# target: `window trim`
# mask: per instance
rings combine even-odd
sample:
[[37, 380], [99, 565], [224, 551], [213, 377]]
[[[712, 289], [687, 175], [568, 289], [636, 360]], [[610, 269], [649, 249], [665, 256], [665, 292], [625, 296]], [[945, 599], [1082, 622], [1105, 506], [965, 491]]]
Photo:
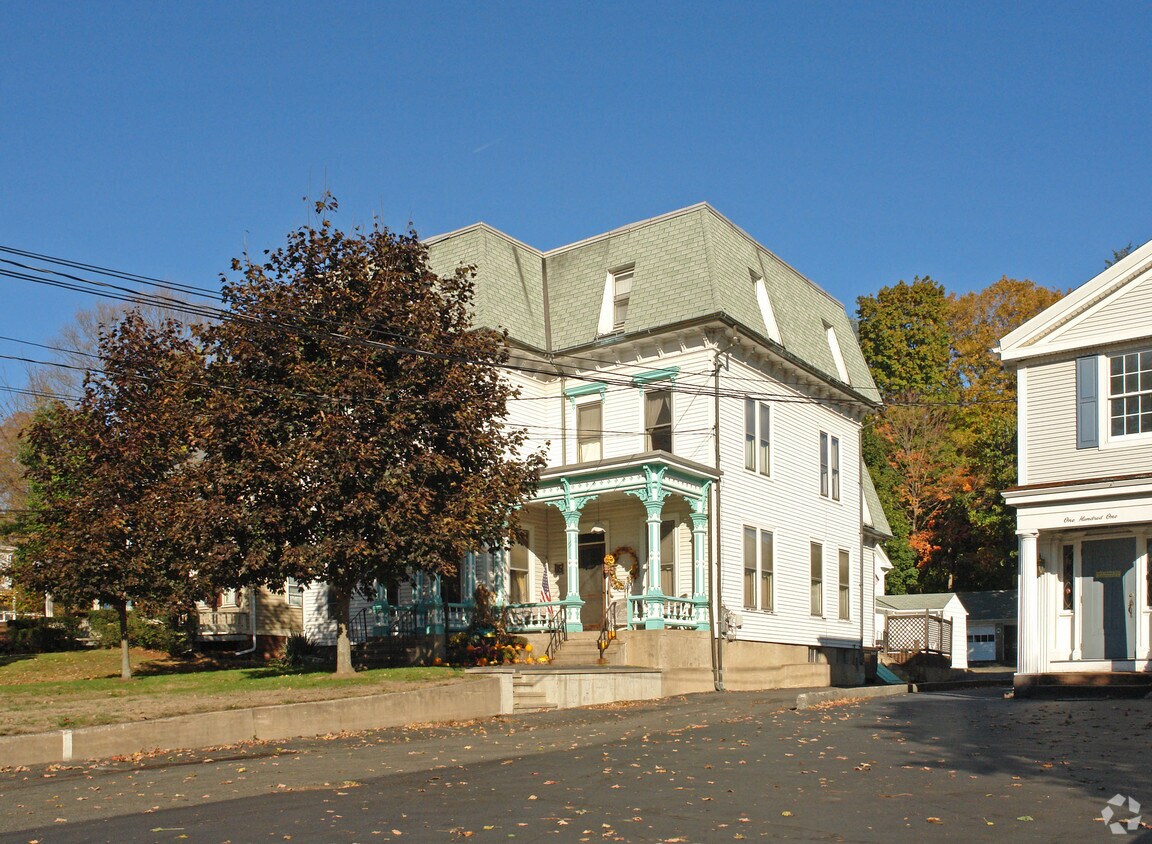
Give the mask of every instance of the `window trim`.
[[838, 619], [844, 621], [851, 621], [851, 555], [849, 550], [841, 548], [838, 553]]
[[825, 603], [823, 594], [824, 580], [824, 566], [823, 551], [824, 547], [822, 542], [810, 541], [810, 562], [809, 571], [810, 593], [810, 609], [809, 613], [810, 617], [824, 618]]
[[[576, 463], [594, 462], [604, 460], [604, 428], [603, 424], [604, 410], [604, 403], [602, 399], [579, 402], [574, 405], [575, 418], [574, 422], [576, 453]], [[597, 428], [584, 429], [581, 425], [583, 415], [587, 414], [593, 410], [597, 411], [599, 424]], [[584, 447], [595, 445], [598, 457], [585, 459]]]
[[[1136, 399], [1138, 405], [1143, 404], [1143, 399], [1148, 396], [1148, 402], [1152, 405], [1152, 389], [1141, 391], [1140, 376], [1141, 371], [1152, 371], [1143, 369], [1140, 359], [1146, 355], [1152, 356], [1152, 348], [1142, 348], [1100, 355], [1102, 372], [1098, 372], [1096, 384], [1088, 385], [1095, 388], [1102, 381], [1107, 387], [1098, 391], [1095, 397], [1100, 409], [1109, 441], [1128, 442], [1152, 437], [1152, 426], [1146, 430], [1118, 433], [1113, 432], [1116, 416], [1113, 411], [1114, 402]], [[1113, 380], [1116, 376], [1112, 372], [1114, 361], [1125, 359], [1130, 356], [1136, 356], [1136, 369], [1134, 373], [1138, 382], [1136, 391], [1123, 391], [1118, 394], [1113, 393]], [[1079, 408], [1082, 401], [1086, 404], [1085, 412], [1091, 412], [1091, 397], [1082, 393], [1080, 364], [1078, 359], [1077, 366], [1077, 404]], [[1147, 415], [1139, 408], [1136, 413], [1137, 426], [1141, 426], [1141, 417]], [[1091, 367], [1085, 364], [1085, 376]], [[1119, 418], [1127, 418], [1130, 414], [1124, 413]], [[1099, 401], [1100, 397], [1099, 393], [1103, 393], [1104, 401]], [[1119, 377], [1124, 378], [1126, 373], [1122, 373]], [[1078, 435], [1078, 445], [1082, 438]]]
[[835, 501], [841, 501], [840, 438], [822, 430], [820, 434], [820, 496]]
[[[743, 525], [742, 536], [742, 600], [744, 609], [770, 613], [774, 612], [775, 596], [775, 535], [774, 531], [752, 525]], [[765, 566], [765, 551], [766, 539], [770, 556]], [[765, 601], [765, 581], [767, 581], [767, 601]]]
[[288, 576], [285, 580], [285, 594], [288, 607], [303, 607], [303, 597], [304, 587], [294, 578]]
[[[643, 389], [642, 394], [642, 400], [641, 405], [644, 451], [653, 451], [658, 450], [653, 440], [653, 431], [667, 430], [668, 449], [662, 449], [669, 453], [673, 453], [675, 442], [674, 432], [675, 408], [674, 392], [670, 385]], [[659, 394], [666, 394], [668, 399], [668, 421], [666, 425], [649, 425], [649, 406], [650, 398]]]
[[771, 409], [769, 403], [746, 397], [744, 401], [744, 467], [746, 471], [758, 473], [766, 477], [771, 477], [771, 459], [772, 455], [771, 440]]

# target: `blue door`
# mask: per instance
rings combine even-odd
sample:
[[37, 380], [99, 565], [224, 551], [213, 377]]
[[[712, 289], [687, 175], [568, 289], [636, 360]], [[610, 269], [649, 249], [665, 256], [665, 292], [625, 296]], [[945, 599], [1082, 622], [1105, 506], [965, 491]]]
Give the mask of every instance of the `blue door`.
[[1135, 643], [1135, 560], [1137, 555], [1135, 537], [1082, 542], [1081, 577], [1081, 612], [1082, 658], [1088, 660], [1099, 659], [1118, 660], [1133, 659]]

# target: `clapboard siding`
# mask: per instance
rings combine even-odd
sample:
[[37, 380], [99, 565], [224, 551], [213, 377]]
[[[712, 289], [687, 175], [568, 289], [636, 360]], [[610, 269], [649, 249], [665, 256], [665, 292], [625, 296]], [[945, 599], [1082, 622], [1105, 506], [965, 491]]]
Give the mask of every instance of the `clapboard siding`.
[[1107, 377], [1100, 378], [1100, 448], [1076, 449], [1075, 359], [1070, 357], [1061, 360], [1038, 362], [1026, 367], [1025, 416], [1026, 431], [1024, 460], [1028, 485], [1130, 474], [1152, 462], [1152, 438], [1132, 438], [1109, 441], [1107, 417]]
[[[743, 468], [743, 400], [729, 397], [721, 401], [722, 486], [721, 519], [722, 599], [725, 606], [736, 611], [742, 607], [743, 526], [773, 531], [775, 551], [775, 605], [772, 613], [743, 609], [742, 639], [798, 644], [841, 644], [860, 641], [860, 493], [858, 428], [855, 422], [788, 388], [766, 374], [744, 363], [734, 362], [722, 380], [722, 388], [772, 394], [778, 398], [770, 403], [772, 419], [772, 475], [769, 479]], [[840, 439], [841, 500], [835, 501], [820, 496], [820, 433], [821, 429]], [[824, 618], [814, 618], [810, 613], [809, 570], [810, 542], [822, 542], [824, 553]], [[850, 552], [851, 615], [848, 621], [838, 620], [837, 557], [841, 549]]]
[[1085, 346], [1096, 344], [1116, 331], [1117, 327], [1133, 325], [1152, 325], [1152, 277], [1146, 277], [1097, 309], [1088, 311], [1086, 316], [1071, 325], [1056, 335], [1060, 342], [1082, 341]]

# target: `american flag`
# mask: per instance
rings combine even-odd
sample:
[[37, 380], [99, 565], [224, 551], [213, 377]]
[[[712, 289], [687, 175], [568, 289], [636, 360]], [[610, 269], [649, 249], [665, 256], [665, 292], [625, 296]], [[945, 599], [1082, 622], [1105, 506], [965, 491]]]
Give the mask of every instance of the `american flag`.
[[551, 602], [550, 578], [547, 564], [542, 561], [541, 600], [544, 602]]

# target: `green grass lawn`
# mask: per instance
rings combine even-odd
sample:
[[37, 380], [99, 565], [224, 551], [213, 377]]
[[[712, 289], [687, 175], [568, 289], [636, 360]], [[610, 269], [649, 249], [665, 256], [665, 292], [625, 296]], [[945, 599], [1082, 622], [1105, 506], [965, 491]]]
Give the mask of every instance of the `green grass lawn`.
[[268, 665], [235, 668], [221, 666], [209, 660], [177, 660], [160, 653], [133, 649], [132, 660], [135, 677], [129, 681], [119, 680], [119, 650], [104, 650], [0, 657], [0, 734], [16, 734], [149, 719], [190, 713], [305, 701], [353, 697], [457, 681], [464, 675], [459, 668], [401, 668], [368, 670], [349, 678], [338, 678], [320, 668], [291, 669]]

